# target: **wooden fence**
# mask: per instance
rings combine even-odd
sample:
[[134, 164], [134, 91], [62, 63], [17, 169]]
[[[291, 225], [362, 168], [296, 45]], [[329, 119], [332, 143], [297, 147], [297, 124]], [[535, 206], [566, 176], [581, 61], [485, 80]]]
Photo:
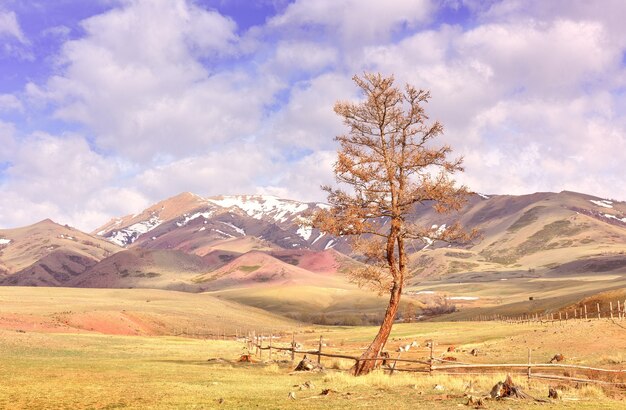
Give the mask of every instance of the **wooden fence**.
[[[273, 352], [288, 352], [294, 363], [296, 354], [317, 357], [317, 362], [321, 363], [321, 357], [351, 360], [357, 364], [363, 360], [373, 360], [387, 363], [386, 371], [392, 376], [395, 372], [411, 372], [431, 374], [437, 373], [458, 375], [469, 374], [466, 370], [482, 370], [479, 374], [484, 374], [494, 370], [524, 370], [523, 374], [529, 378], [550, 379], [582, 383], [592, 383], [619, 386], [626, 389], [626, 370], [607, 369], [587, 366], [553, 363], [533, 363], [531, 359], [531, 350], [528, 348], [528, 363], [466, 363], [448, 359], [435, 357], [434, 350], [435, 342], [431, 341], [428, 347], [428, 358], [421, 360], [401, 358], [402, 351], [392, 358], [388, 356], [369, 359], [363, 359], [359, 357], [341, 353], [323, 352], [324, 343], [323, 336], [320, 336], [317, 348], [309, 350], [303, 349], [296, 341], [294, 333], [290, 344], [280, 346], [276, 344], [278, 338], [271, 334], [269, 336], [257, 335], [252, 331], [244, 340], [249, 353], [255, 355], [262, 361], [264, 351], [268, 351], [268, 359], [272, 360]], [[576, 370], [581, 372], [612, 377], [613, 381], [600, 380], [600, 378], [584, 378], [554, 374], [533, 372], [533, 369], [552, 370]], [[399, 368], [398, 363], [418, 366]]]
[[626, 320], [626, 300], [622, 301], [618, 300], [615, 303], [611, 302], [602, 304], [598, 303], [590, 305], [584, 304], [566, 309], [559, 309], [558, 311], [549, 313], [543, 312], [537, 312], [518, 315], [504, 315], [496, 314], [482, 315], [478, 314], [467, 320], [470, 321], [500, 321], [510, 323], [546, 323], [551, 324], [573, 320], [586, 320], [597, 319], [622, 320]]

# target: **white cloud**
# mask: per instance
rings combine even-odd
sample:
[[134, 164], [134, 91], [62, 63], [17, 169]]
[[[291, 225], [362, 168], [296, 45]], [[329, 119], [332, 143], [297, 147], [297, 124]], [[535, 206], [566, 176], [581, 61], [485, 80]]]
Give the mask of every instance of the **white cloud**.
[[429, 21], [434, 10], [433, 6], [429, 0], [398, 0], [383, 2], [376, 0], [349, 0], [345, 1], [323, 0], [298, 0], [288, 6], [284, 13], [273, 18], [268, 23], [269, 29], [292, 30], [296, 32], [304, 33], [312, 27], [323, 28], [332, 39], [341, 41], [350, 46], [362, 44], [386, 42], [390, 39], [393, 33], [407, 26], [414, 27], [419, 24]]
[[23, 44], [27, 44], [28, 42], [18, 22], [16, 14], [12, 11], [4, 11], [0, 10], [0, 37], [7, 37], [16, 39]]
[[[147, 204], [185, 190], [205, 195], [251, 193], [269, 193], [301, 200], [323, 200], [320, 184], [332, 183], [336, 146], [332, 138], [346, 130], [331, 108], [338, 99], [354, 99], [359, 93], [349, 77], [364, 70], [395, 74], [398, 85], [407, 82], [432, 91], [426, 113], [445, 124], [443, 141], [451, 144], [456, 155], [465, 155], [467, 172], [459, 178], [478, 192], [519, 194], [538, 191], [567, 189], [626, 199], [622, 167], [626, 160], [626, 75], [623, 58], [626, 48], [626, 4], [620, 0], [607, 0], [602, 6], [582, 0], [507, 0], [488, 2], [459, 0], [456, 4], [468, 6], [474, 14], [466, 26], [437, 24], [438, 8], [455, 4], [452, 0], [438, 3], [427, 0], [366, 1], [296, 0], [265, 24], [238, 37], [234, 21], [202, 7], [200, 2], [180, 0], [115, 0], [111, 10], [83, 21], [84, 36], [65, 42], [56, 60], [55, 73], [44, 82], [26, 84], [24, 95], [0, 95], [0, 110], [13, 115], [52, 110], [57, 119], [81, 125], [90, 137], [91, 146], [81, 137], [54, 137], [43, 134], [20, 137], [14, 125], [0, 122], [0, 162], [12, 162], [3, 173], [0, 224], [16, 224], [35, 215], [57, 217], [91, 229], [112, 216], [138, 211]], [[3, 32], [17, 43], [23, 36], [14, 14], [15, 27]], [[63, 39], [68, 30], [60, 29], [56, 32]]]
[[333, 106], [339, 96], [348, 97], [354, 95], [356, 90], [350, 78], [344, 75], [330, 73], [318, 76], [308, 81], [300, 82], [292, 86], [289, 100], [281, 109], [268, 119], [269, 126], [264, 135], [266, 144], [278, 142], [287, 149], [299, 148], [314, 149], [326, 149], [334, 147], [333, 138], [344, 131], [340, 118], [333, 112]]
[[13, 124], [4, 122], [0, 120], [0, 163], [5, 162], [9, 160], [13, 157], [16, 145], [15, 134], [15, 128]]
[[114, 175], [116, 166], [92, 151], [85, 140], [79, 137], [71, 137], [60, 138], [40, 133], [29, 137], [20, 143], [12, 160], [13, 164], [5, 173], [20, 185], [20, 192], [25, 193], [32, 199], [43, 200], [48, 199], [58, 203], [71, 204], [75, 202], [75, 198], [80, 198], [104, 182], [108, 182]]
[[185, 191], [189, 191], [205, 195], [236, 194], [245, 194], [254, 191], [259, 184], [270, 175], [275, 166], [272, 162], [271, 149], [251, 144], [243, 144], [239, 146], [233, 146], [212, 152], [204, 155], [189, 157], [160, 166], [149, 168], [136, 177], [132, 184], [141, 192], [146, 192], [150, 197], [160, 199]]
[[190, 2], [158, 0], [124, 1], [124, 6], [90, 18], [83, 23], [86, 37], [65, 43], [60, 58], [62, 74], [51, 78], [43, 88], [32, 84], [27, 90], [32, 99], [49, 99], [56, 107], [56, 116], [61, 119], [83, 123], [96, 133], [98, 146], [145, 163], [164, 154], [175, 158], [195, 153], [216, 143], [247, 136], [259, 128], [263, 105], [271, 101], [273, 88], [278, 86], [272, 81], [260, 82], [241, 69], [214, 72], [200, 61], [219, 61], [221, 55], [236, 52], [235, 23], [215, 12], [204, 10]]
[[61, 138], [42, 133], [38, 133], [14, 143], [9, 160], [10, 166], [4, 171], [3, 196], [3, 212], [0, 216], [0, 226], [14, 226], [19, 223], [27, 223], [50, 217], [65, 223], [74, 223], [85, 229], [90, 225], [78, 217], [80, 213], [88, 211], [84, 208], [87, 201], [111, 183], [117, 172], [116, 165], [92, 151], [85, 140], [77, 136], [70, 136]]
[[296, 74], [300, 76], [304, 73], [315, 73], [336, 63], [338, 58], [338, 51], [333, 47], [322, 45], [309, 41], [285, 41], [277, 44], [274, 57], [265, 68], [274, 75], [282, 75]]
[[11, 94], [0, 94], [0, 112], [5, 111], [23, 111], [23, 106], [21, 102], [15, 95]]
[[336, 159], [336, 151], [331, 151], [319, 150], [302, 158], [298, 161], [282, 167], [282, 172], [269, 184], [257, 188], [257, 193], [275, 195], [291, 199], [295, 199], [303, 201], [324, 201], [326, 197], [326, 193], [321, 190], [321, 185], [334, 185], [334, 179], [332, 171], [332, 167]]

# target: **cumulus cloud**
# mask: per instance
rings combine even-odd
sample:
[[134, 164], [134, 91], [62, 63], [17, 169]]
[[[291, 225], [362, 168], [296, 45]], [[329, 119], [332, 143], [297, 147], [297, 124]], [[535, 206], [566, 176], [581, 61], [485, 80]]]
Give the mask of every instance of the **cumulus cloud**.
[[[445, 125], [443, 141], [452, 144], [455, 154], [465, 156], [466, 172], [459, 179], [478, 192], [522, 194], [539, 191], [567, 189], [626, 199], [626, 185], [620, 165], [626, 162], [626, 74], [624, 58], [626, 51], [626, 7], [621, 0], [607, 0], [602, 6], [583, 0], [530, 0], [366, 1], [297, 0], [283, 7], [263, 25], [241, 32], [235, 21], [192, 0], [115, 0], [109, 10], [82, 21], [82, 35], [70, 38], [60, 30], [57, 37], [63, 42], [49, 77], [41, 81], [25, 79], [24, 95], [0, 94], [0, 115], [41, 117], [85, 130], [79, 137], [56, 132], [21, 132], [20, 125], [0, 121], [0, 177], [3, 193], [0, 203], [0, 225], [13, 225], [49, 216], [93, 229], [110, 217], [136, 211], [150, 203], [185, 190], [204, 195], [266, 193], [302, 200], [323, 200], [324, 194], [317, 186], [333, 182], [332, 168], [336, 147], [332, 138], [346, 130], [332, 108], [337, 99], [358, 99], [358, 91], [349, 78], [366, 70], [394, 74], [399, 85], [406, 82], [432, 91], [427, 113]], [[15, 43], [28, 44], [14, 14], [0, 11], [0, 34]], [[469, 9], [468, 21], [445, 20], [447, 8]]]
[[[108, 187], [113, 183], [119, 169], [117, 164], [92, 151], [87, 142], [81, 136], [72, 136], [60, 137], [42, 133], [35, 133], [17, 141], [10, 132], [8, 137], [10, 144], [2, 144], [4, 149], [0, 149], [0, 161], [4, 158], [8, 163], [8, 167], [2, 172], [4, 182], [0, 184], [3, 194], [0, 200], [0, 223], [4, 226], [16, 226], [34, 222], [46, 218], [53, 218], [57, 221], [74, 225], [87, 230], [111, 215], [110, 209], [129, 211], [128, 203], [120, 202], [121, 206], [110, 206], [106, 199], [115, 197], [110, 195], [120, 190]], [[7, 139], [7, 134], [0, 129], [0, 140]], [[108, 206], [92, 206], [96, 203], [101, 203]], [[117, 198], [123, 201], [124, 197]]]
[[388, 41], [395, 32], [407, 27], [413, 27], [419, 24], [429, 21], [434, 11], [434, 7], [429, 0], [397, 0], [390, 2], [383, 2], [375, 0], [351, 0], [340, 2], [332, 0], [298, 0], [288, 6], [283, 13], [272, 18], [267, 24], [270, 29], [289, 30], [300, 36], [304, 35], [312, 28], [318, 28], [331, 38], [343, 41], [344, 45], [351, 46], [362, 44], [384, 42]]
[[233, 147], [198, 156], [194, 156], [171, 162], [164, 165], [147, 169], [136, 177], [133, 184], [141, 191], [148, 193], [151, 197], [160, 198], [171, 196], [184, 191], [194, 192], [202, 195], [241, 194], [252, 192], [271, 174], [274, 166], [267, 150], [247, 143], [240, 146]]
[[4, 122], [0, 120], [0, 163], [6, 162], [10, 160], [14, 153], [16, 145], [15, 134], [15, 129], [14, 125], [10, 123]]
[[216, 72], [211, 69], [212, 62], [217, 63], [223, 56], [236, 52], [235, 22], [215, 12], [203, 9], [183, 0], [167, 1], [138, 0], [123, 2], [123, 6], [90, 18], [82, 23], [86, 35], [79, 39], [66, 42], [59, 57], [61, 75], [53, 76], [44, 86], [30, 85], [27, 91], [30, 98], [51, 100], [57, 118], [86, 125], [96, 133], [98, 146], [140, 162], [148, 162], [164, 154], [177, 158], [232, 138], [242, 138], [254, 132], [259, 126], [263, 105], [271, 101], [272, 81], [260, 83], [243, 70], [237, 68]]
[[0, 10], [0, 37], [6, 37], [13, 38], [24, 44], [28, 43], [28, 42], [20, 26], [15, 12], [11, 11], [4, 11]]
[[277, 142], [288, 151], [295, 149], [307, 149], [312, 150], [334, 148], [333, 137], [344, 131], [340, 119], [333, 111], [333, 106], [339, 96], [347, 97], [354, 95], [356, 90], [350, 78], [344, 75], [333, 73], [328, 73], [295, 84], [291, 88], [288, 102], [278, 111], [268, 118], [268, 128], [264, 135], [264, 141], [268, 144]]
[[23, 106], [21, 102], [15, 95], [11, 94], [0, 94], [0, 112], [5, 111], [23, 111]]

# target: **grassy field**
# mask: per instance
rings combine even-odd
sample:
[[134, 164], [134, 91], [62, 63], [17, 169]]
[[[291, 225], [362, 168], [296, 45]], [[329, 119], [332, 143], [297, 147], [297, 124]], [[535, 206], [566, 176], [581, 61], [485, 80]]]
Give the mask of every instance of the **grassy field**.
[[560, 309], [598, 293], [626, 288], [626, 274], [615, 273], [575, 274], [562, 277], [529, 277], [528, 272], [500, 273], [495, 272], [458, 275], [441, 281], [423, 281], [408, 288], [408, 292], [433, 292], [450, 297], [475, 298], [475, 300], [453, 300], [460, 308], [459, 312], [444, 318], [444, 320], [462, 320], [474, 318], [478, 315], [491, 315], [495, 314], [515, 316], [533, 312], [556, 312]]
[[256, 329], [266, 331], [298, 328], [299, 323], [259, 309], [216, 298], [206, 294], [193, 294], [181, 292], [146, 289], [90, 289], [66, 288], [0, 287], [0, 328], [42, 332], [83, 333], [95, 332], [109, 334], [142, 335], [173, 335], [182, 333], [193, 334], [216, 335], [226, 333], [230, 335], [245, 331], [253, 322]]
[[[421, 408], [448, 409], [464, 403], [464, 394], [470, 382], [476, 395], [487, 394], [491, 386], [504, 378], [503, 374], [458, 377], [407, 374], [385, 375], [378, 372], [363, 378], [355, 378], [337, 370], [320, 373], [291, 374], [293, 366], [287, 363], [265, 362], [246, 364], [235, 362], [242, 351], [242, 343], [231, 341], [212, 341], [166, 337], [120, 336], [89, 334], [59, 334], [19, 333], [0, 330], [0, 351], [3, 357], [0, 373], [3, 382], [0, 388], [0, 408], [78, 409], [149, 408], [268, 408]], [[541, 408], [611, 409], [626, 408], [625, 403], [595, 387], [563, 387], [564, 400], [545, 405]], [[548, 383], [532, 381], [530, 386], [522, 376], [516, 379], [531, 394], [540, 397], [546, 396]], [[337, 336], [360, 341], [371, 335], [372, 329], [338, 330]], [[525, 409], [530, 403], [516, 401], [494, 402], [488, 402], [488, 409]], [[495, 342], [506, 334], [520, 333], [514, 329], [506, 329], [488, 339]], [[421, 332], [417, 324], [400, 330], [399, 334]], [[313, 382], [314, 388], [301, 390], [297, 387], [307, 381]], [[332, 389], [330, 396], [320, 396], [322, 389]], [[325, 362], [329, 367], [340, 367], [343, 363]], [[289, 392], [295, 392], [296, 400], [288, 399]], [[435, 390], [434, 385], [443, 385], [444, 391]], [[483, 338], [469, 337], [476, 342]], [[453, 331], [451, 324], [445, 331]]]
[[[392, 376], [377, 372], [361, 379], [346, 374], [350, 361], [323, 358], [323, 363], [329, 370], [323, 373], [291, 374], [294, 367], [286, 355], [275, 355], [270, 362], [267, 353], [255, 363], [240, 363], [236, 361], [244, 351], [244, 342], [165, 336], [162, 332], [176, 329], [176, 322], [205, 328], [246, 325], [258, 332], [279, 334], [283, 337], [273, 343], [290, 343], [292, 332], [304, 349], [315, 349], [322, 335], [326, 350], [359, 355], [377, 331], [375, 327], [340, 327], [304, 326], [258, 310], [202, 295], [190, 295], [164, 291], [68, 289], [1, 288], [0, 367], [0, 408], [24, 409], [203, 408], [412, 408], [447, 409], [465, 405], [465, 392], [471, 387], [477, 396], [486, 395], [494, 384], [505, 377], [502, 373], [458, 376], [399, 373]], [[626, 330], [606, 319], [549, 326], [464, 322], [396, 324], [387, 347], [393, 353], [398, 346], [415, 341], [421, 346], [403, 354], [403, 358], [425, 359], [429, 353], [424, 341], [435, 340], [435, 356], [453, 355], [463, 362], [525, 363], [529, 347], [536, 362], [546, 362], [556, 353], [565, 354], [568, 363], [623, 368], [626, 362]], [[623, 391], [584, 386], [579, 387], [532, 380], [530, 384], [519, 374], [515, 380], [534, 396], [544, 399], [551, 384], [563, 391], [563, 400], [542, 404], [543, 408], [626, 408]], [[136, 332], [120, 333], [118, 327], [99, 325], [95, 331], [79, 326], [78, 317], [92, 317], [92, 324], [105, 317], [119, 320], [118, 314], [130, 312], [143, 326]], [[532, 404], [520, 401], [489, 402], [488, 409], [523, 409]], [[54, 327], [46, 320], [65, 316], [71, 320]], [[156, 317], [163, 321], [160, 327], [147, 326]], [[480, 355], [474, 358], [467, 353], [470, 348], [479, 349]], [[301, 390], [299, 386], [309, 380], [315, 387]], [[456, 346], [456, 353], [445, 353], [450, 345]], [[331, 395], [321, 396], [322, 389], [332, 389]], [[295, 393], [296, 400], [288, 398], [290, 391]], [[435, 384], [443, 386], [443, 390], [434, 389]]]
[[[0, 409], [103, 409], [126, 408], [136, 409], [251, 408], [271, 409], [290, 408], [414, 408], [447, 409], [465, 405], [464, 395], [471, 385], [475, 395], [485, 395], [496, 382], [505, 378], [502, 373], [458, 376], [399, 373], [390, 376], [377, 372], [361, 379], [345, 374], [352, 362], [346, 360], [322, 359], [328, 370], [324, 373], [292, 374], [293, 366], [286, 356], [275, 355], [271, 362], [266, 355], [255, 363], [237, 363], [244, 350], [243, 341], [208, 340], [160, 335], [177, 321], [191, 325], [220, 326], [247, 318], [249, 327], [260, 332], [284, 335], [276, 344], [289, 343], [292, 331], [305, 349], [314, 349], [322, 335], [326, 350], [358, 355], [376, 333], [376, 327], [342, 327], [304, 326], [256, 310], [202, 295], [180, 295], [176, 292], [125, 290], [121, 291], [50, 289], [3, 288], [0, 293], [2, 325], [0, 332]], [[620, 368], [626, 365], [626, 330], [606, 319], [549, 326], [464, 322], [396, 324], [387, 348], [393, 353], [398, 346], [415, 341], [421, 346], [404, 354], [404, 358], [427, 358], [429, 350], [424, 347], [426, 340], [435, 340], [435, 356], [454, 355], [459, 361], [524, 363], [531, 347], [535, 362], [546, 362], [556, 353], [565, 354], [568, 363]], [[516, 376], [516, 381], [534, 396], [544, 399], [551, 384], [563, 391], [563, 400], [542, 404], [542, 408], [594, 409], [601, 408], [613, 409], [626, 408], [623, 391], [584, 386], [572, 386], [533, 380], [529, 384], [524, 376]], [[64, 313], [119, 312], [123, 310], [143, 319], [168, 316], [167, 326], [154, 328], [147, 326], [140, 333], [110, 334], [115, 328], [105, 326], [96, 331], [71, 325], [30, 327], [26, 325]], [[488, 402], [487, 409], [524, 409], [535, 404], [519, 401]], [[481, 354], [475, 358], [467, 353], [470, 348], [477, 348]], [[15, 315], [32, 321], [6, 321]], [[306, 380], [314, 384], [313, 388], [299, 389]], [[456, 346], [456, 353], [445, 353], [450, 344]], [[321, 396], [322, 389], [332, 389], [331, 395]], [[290, 391], [295, 393], [295, 400], [288, 398]], [[443, 386], [443, 390], [434, 389], [435, 384]]]

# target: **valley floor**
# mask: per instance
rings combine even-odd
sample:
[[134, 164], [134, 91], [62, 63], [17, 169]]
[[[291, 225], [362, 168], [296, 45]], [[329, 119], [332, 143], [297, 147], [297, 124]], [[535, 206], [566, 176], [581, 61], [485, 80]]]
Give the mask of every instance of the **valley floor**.
[[[115, 335], [94, 332], [57, 333], [5, 328], [0, 331], [0, 409], [98, 409], [129, 408], [133, 409], [278, 408], [355, 408], [436, 409], [465, 408], [464, 392], [470, 382], [477, 395], [485, 395], [496, 382], [504, 379], [503, 373], [459, 376], [398, 373], [391, 376], [377, 372], [362, 378], [354, 378], [342, 370], [350, 366], [350, 362], [323, 358], [322, 362], [329, 370], [325, 373], [307, 373], [291, 374], [294, 366], [286, 361], [267, 361], [267, 353], [255, 363], [238, 363], [237, 359], [245, 351], [243, 341], [207, 340], [169, 336]], [[451, 345], [456, 345], [458, 360], [468, 360], [467, 348], [477, 348], [481, 353], [474, 361], [524, 363], [528, 346], [532, 348], [535, 362], [547, 362], [554, 353], [561, 353], [572, 363], [624, 369], [626, 362], [626, 330], [608, 319], [548, 326], [494, 323], [454, 322], [404, 324], [396, 325], [388, 346], [392, 350], [413, 340], [423, 346], [425, 340], [434, 339], [438, 357]], [[625, 391], [532, 380], [529, 385], [525, 377], [516, 374], [515, 381], [534, 397], [546, 398], [548, 386], [558, 386], [563, 392], [563, 400], [541, 404], [539, 408], [594, 409], [626, 409]], [[307, 348], [314, 348], [321, 334], [329, 351], [359, 353], [376, 332], [375, 327], [295, 327], [297, 341]], [[488, 401], [487, 409], [523, 409], [537, 406], [526, 401]], [[314, 388], [301, 390], [297, 387], [308, 380]], [[410, 354], [422, 357], [427, 350], [418, 348]], [[288, 343], [292, 335], [285, 329], [282, 343]], [[322, 389], [332, 389], [330, 396], [320, 396]], [[434, 390], [435, 385], [442, 385], [444, 390]], [[295, 392], [295, 400], [288, 397], [290, 392]]]

